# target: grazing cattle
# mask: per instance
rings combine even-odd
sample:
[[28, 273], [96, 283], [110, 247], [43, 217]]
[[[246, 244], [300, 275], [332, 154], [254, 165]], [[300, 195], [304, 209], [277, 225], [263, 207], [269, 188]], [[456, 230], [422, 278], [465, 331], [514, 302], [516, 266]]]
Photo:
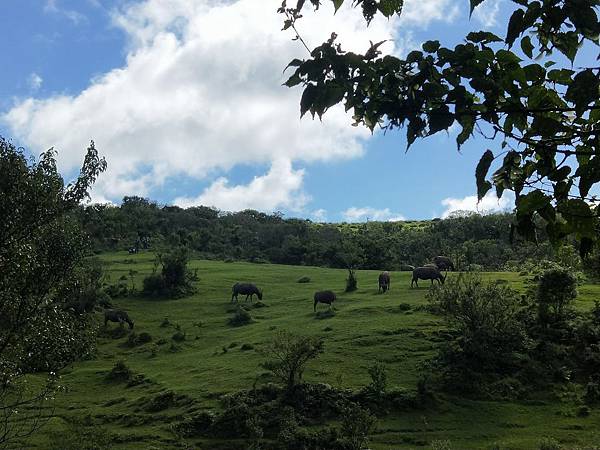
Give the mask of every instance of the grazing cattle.
[[437, 280], [439, 284], [444, 284], [445, 278], [441, 273], [436, 267], [417, 267], [413, 272], [411, 284], [411, 289], [415, 283], [418, 288], [418, 279], [431, 280], [431, 284], [433, 285], [433, 281]]
[[336, 299], [336, 297], [335, 293], [329, 290], [325, 290], [327, 291], [320, 291], [315, 293], [314, 296], [314, 310], [316, 313], [316, 307], [317, 303], [320, 303], [329, 304], [330, 309], [332, 304]]
[[129, 324], [130, 329], [134, 329], [134, 322], [130, 319], [128, 315], [125, 311], [114, 309], [108, 309], [104, 311], [104, 325], [106, 328], [108, 321], [114, 322], [118, 322], [122, 326], [124, 322]]
[[453, 263], [450, 258], [443, 256], [437, 256], [433, 258], [433, 263], [437, 266], [440, 271], [444, 270], [445, 271], [455, 271], [455, 267]]
[[254, 284], [248, 283], [236, 283], [232, 288], [232, 294], [231, 303], [235, 299], [236, 303], [238, 300], [238, 294], [246, 295], [245, 301], [247, 301], [249, 297], [252, 302], [253, 298], [253, 295], [257, 295], [258, 299], [262, 301], [263, 295], [262, 291], [257, 288]]
[[385, 293], [386, 291], [390, 289], [391, 284], [390, 283], [390, 273], [387, 271], [385, 271], [380, 274], [378, 279], [379, 285], [379, 290], [380, 294], [381, 292]]
[[138, 253], [138, 249], [136, 247], [132, 247], [128, 249], [128, 253], [131, 254], [136, 254]]

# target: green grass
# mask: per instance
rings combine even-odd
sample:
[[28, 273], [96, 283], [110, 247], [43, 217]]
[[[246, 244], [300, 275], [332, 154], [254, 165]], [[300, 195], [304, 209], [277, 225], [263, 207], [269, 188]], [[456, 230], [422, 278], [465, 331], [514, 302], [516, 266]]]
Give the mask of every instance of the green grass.
[[[78, 363], [64, 372], [62, 380], [67, 389], [57, 397], [55, 417], [29, 444], [31, 448], [65, 448], [59, 437], [70, 433], [68, 423], [76, 419], [88, 425], [90, 431], [109, 435], [115, 449], [185, 448], [170, 431], [170, 425], [191, 410], [217, 408], [219, 395], [250, 387], [265, 374], [258, 364], [265, 359], [259, 350], [279, 328], [325, 339], [325, 353], [312, 363], [304, 376], [308, 382], [324, 382], [341, 387], [357, 389], [369, 382], [367, 368], [378, 359], [388, 367], [388, 386], [413, 390], [422, 371], [420, 364], [435, 355], [440, 319], [417, 308], [426, 304], [427, 281], [418, 289], [410, 289], [410, 273], [392, 273], [391, 291], [383, 295], [377, 293], [377, 271], [358, 271], [358, 291], [344, 295], [346, 271], [308, 267], [205, 261], [191, 261], [191, 267], [198, 270], [197, 295], [177, 300], [133, 298], [116, 299], [115, 305], [129, 312], [135, 323], [134, 333], [148, 332], [153, 341], [133, 348], [123, 346], [128, 336], [113, 340], [102, 326], [96, 359]], [[373, 449], [408, 449], [427, 448], [432, 440], [451, 440], [454, 449], [490, 449], [495, 442], [510, 449], [534, 449], [542, 438], [550, 436], [569, 446], [600, 444], [600, 414], [596, 409], [586, 418], [577, 417], [576, 396], [567, 392], [532, 401], [520, 402], [475, 401], [446, 396], [434, 409], [393, 414], [379, 420], [371, 445]], [[250, 310], [254, 323], [233, 328], [226, 323], [235, 310], [230, 306], [231, 286], [237, 281], [252, 281], [264, 290], [263, 307]], [[146, 253], [135, 255], [120, 253], [103, 256], [112, 282], [136, 270], [135, 286], [140, 290], [143, 277], [152, 271], [153, 255]], [[106, 381], [106, 375], [118, 360], [123, 360], [135, 373], [144, 375], [148, 382], [132, 387]], [[339, 294], [332, 318], [318, 318], [313, 312], [313, 292], [330, 288]], [[151, 397], [168, 390], [189, 399], [159, 412], [148, 412], [146, 407]], [[577, 306], [588, 310], [600, 293], [600, 285], [581, 286]], [[516, 289], [524, 289], [526, 279], [513, 273], [486, 273], [485, 278], [508, 280]], [[177, 324], [186, 337], [181, 343], [172, 340]], [[303, 276], [311, 277], [310, 283], [296, 283]], [[160, 327], [166, 317], [171, 325]], [[326, 311], [327, 305], [318, 305], [318, 310]]]

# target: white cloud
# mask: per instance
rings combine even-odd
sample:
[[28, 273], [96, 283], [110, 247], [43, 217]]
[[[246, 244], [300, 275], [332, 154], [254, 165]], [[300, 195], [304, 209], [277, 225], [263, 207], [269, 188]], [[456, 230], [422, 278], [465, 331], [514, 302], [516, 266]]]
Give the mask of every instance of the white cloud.
[[[283, 18], [275, 12], [282, 0], [146, 0], [130, 3], [112, 13], [114, 23], [126, 32], [129, 40], [125, 65], [93, 79], [88, 87], [76, 95], [56, 95], [47, 99], [29, 98], [21, 101], [0, 118], [17, 138], [35, 152], [53, 146], [59, 150], [59, 164], [62, 171], [71, 171], [79, 167], [85, 147], [93, 138], [101, 154], [107, 157], [110, 169], [100, 177], [94, 189], [98, 197], [117, 200], [124, 195], [147, 195], [166, 181], [183, 175], [201, 180], [229, 170], [238, 164], [273, 164], [272, 170], [261, 178], [284, 193], [261, 202], [234, 200], [234, 193], [247, 191], [253, 185], [235, 187], [222, 179], [197, 198], [220, 202], [217, 206], [242, 207], [250, 204], [286, 208], [297, 207], [301, 188], [290, 190], [286, 180], [274, 173], [279, 160], [289, 162], [289, 172], [302, 182], [302, 176], [290, 165], [358, 157], [364, 153], [364, 142], [371, 137], [367, 130], [349, 126], [353, 120], [340, 108], [333, 108], [322, 122], [299, 118], [300, 89], [290, 89], [280, 86], [288, 74], [281, 71], [292, 58], [306, 56], [304, 49], [281, 29]], [[336, 30], [345, 50], [366, 50], [369, 41], [391, 40], [382, 47], [383, 51], [398, 53], [406, 50], [400, 47], [410, 41], [409, 24], [425, 26], [434, 20], [446, 21], [453, 16], [455, 8], [451, 0], [407, 0], [403, 20], [378, 18], [367, 29], [359, 11], [345, 6], [334, 16], [328, 1], [324, 12], [308, 15], [299, 25], [304, 38], [313, 47], [327, 39], [331, 31]], [[47, 12], [65, 12], [55, 0], [47, 0]], [[399, 37], [400, 21], [407, 34]]]
[[39, 89], [42, 85], [43, 81], [42, 77], [36, 73], [31, 73], [29, 77], [28, 78], [28, 84], [31, 90], [35, 91]]
[[489, 191], [479, 203], [477, 201], [477, 196], [467, 196], [463, 198], [445, 198], [441, 203], [446, 209], [442, 214], [442, 218], [447, 218], [452, 212], [465, 211], [478, 212], [482, 214], [509, 210], [514, 202], [514, 196], [509, 192], [504, 195], [499, 199], [496, 196], [495, 191]]
[[44, 7], [44, 12], [49, 13], [61, 15], [65, 17], [76, 25], [78, 25], [88, 20], [86, 16], [80, 12], [62, 7], [58, 4], [59, 0], [46, 0]]
[[501, 3], [503, 3], [503, 0], [488, 0], [479, 5], [473, 12], [472, 17], [486, 27], [492, 27], [497, 25], [497, 20], [500, 9]]
[[321, 208], [321, 209], [314, 210], [311, 214], [313, 221], [320, 223], [326, 222], [327, 218], [327, 212], [325, 209]]
[[401, 221], [406, 219], [402, 215], [391, 212], [389, 208], [381, 209], [377, 209], [369, 207], [364, 207], [360, 208], [352, 207], [342, 213], [343, 217], [346, 222], [358, 222], [370, 220], [375, 221]]
[[460, 13], [460, 6], [456, 0], [406, 0], [403, 8], [401, 20], [403, 24], [414, 25], [425, 27], [431, 23], [436, 21], [440, 21], [450, 23], [457, 19]]
[[219, 178], [206, 189], [197, 198], [188, 198], [184, 197], [175, 199], [174, 204], [182, 207], [186, 207], [202, 205], [215, 207], [222, 210], [235, 211], [246, 209], [254, 209], [262, 211], [272, 211], [283, 208], [295, 210], [302, 209], [309, 199], [301, 190], [304, 174], [304, 170], [293, 170], [290, 160], [278, 160], [273, 163], [269, 172], [263, 176], [255, 177], [249, 184], [230, 186], [229, 181], [223, 177]]

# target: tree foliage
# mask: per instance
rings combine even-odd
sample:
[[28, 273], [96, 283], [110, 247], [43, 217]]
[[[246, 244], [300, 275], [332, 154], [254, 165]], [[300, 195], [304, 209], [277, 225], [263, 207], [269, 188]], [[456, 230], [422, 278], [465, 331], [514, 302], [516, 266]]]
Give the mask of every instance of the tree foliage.
[[324, 344], [322, 340], [314, 337], [302, 336], [297, 336], [285, 331], [280, 331], [274, 337], [265, 352], [270, 359], [261, 365], [268, 370], [286, 387], [286, 391], [289, 392], [302, 380], [303, 373], [308, 362], [322, 353]]
[[[90, 340], [82, 335], [87, 329], [85, 318], [81, 318], [75, 308], [89, 293], [74, 288], [73, 278], [87, 272], [82, 267], [87, 248], [87, 240], [78, 223], [67, 215], [83, 201], [99, 173], [106, 169], [106, 162], [98, 156], [93, 141], [88, 149], [79, 177], [71, 184], [65, 185], [56, 167], [56, 152], [51, 149], [41, 155], [37, 162], [27, 160], [22, 151], [0, 136], [0, 265], [0, 417], [0, 446], [6, 445], [32, 432], [40, 424], [36, 406], [50, 394], [54, 386], [54, 375], [62, 367], [86, 352]], [[49, 382], [41, 387], [25, 381], [24, 373], [31, 370], [49, 372]], [[20, 420], [12, 420], [18, 412]]]
[[[596, 66], [573, 64], [582, 45], [597, 45], [600, 26], [598, 19], [599, 0], [512, 0], [516, 7], [509, 20], [504, 38], [487, 31], [471, 32], [455, 48], [446, 48], [438, 41], [426, 41], [420, 50], [410, 52], [404, 59], [381, 53], [382, 42], [372, 43], [364, 54], [344, 51], [335, 34], [326, 42], [310, 51], [310, 57], [304, 60], [295, 59], [288, 64], [294, 71], [285, 84], [290, 87], [303, 86], [300, 113], [321, 117], [333, 106], [342, 103], [347, 111], [351, 111], [355, 122], [372, 130], [405, 128], [409, 148], [418, 138], [430, 136], [458, 124], [461, 130], [456, 139], [458, 149], [477, 132], [497, 142], [499, 148], [485, 151], [476, 169], [477, 192], [479, 200], [494, 187], [498, 198], [508, 189], [516, 193], [516, 215], [512, 229], [531, 240], [537, 239], [538, 216], [551, 241], [555, 243], [572, 234], [579, 240], [581, 253], [586, 255], [598, 240], [597, 226], [600, 209], [594, 205], [593, 186], [600, 181], [600, 68]], [[351, 3], [360, 8], [367, 24], [378, 14], [388, 17], [402, 12], [403, 0], [359, 0]], [[299, 0], [290, 8], [285, 0], [278, 12], [285, 15], [284, 29], [295, 29], [307, 2]], [[471, 11], [486, 0], [470, 0]], [[310, 0], [310, 4], [318, 9], [322, 0]], [[337, 10], [345, 0], [331, 0]], [[493, 163], [499, 166], [490, 174]]]

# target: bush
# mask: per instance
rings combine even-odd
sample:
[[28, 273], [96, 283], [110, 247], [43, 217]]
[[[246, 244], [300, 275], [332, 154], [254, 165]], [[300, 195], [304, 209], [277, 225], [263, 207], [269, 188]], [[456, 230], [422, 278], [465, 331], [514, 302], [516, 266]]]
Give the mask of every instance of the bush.
[[165, 296], [173, 298], [181, 297], [193, 293], [194, 289], [191, 282], [197, 278], [197, 274], [188, 270], [188, 257], [186, 248], [181, 247], [164, 254], [160, 253], [156, 255], [155, 270], [160, 264], [161, 268], [160, 273], [154, 273], [144, 278], [143, 285], [143, 294], [151, 296]]
[[301, 381], [306, 364], [323, 352], [323, 340], [313, 337], [297, 336], [287, 332], [281, 331], [276, 333], [270, 344], [265, 348], [265, 352], [270, 358], [270, 360], [261, 364], [262, 367], [270, 371], [276, 379], [286, 386], [288, 394], [295, 385]]
[[377, 397], [381, 397], [385, 395], [387, 388], [387, 375], [384, 363], [378, 362], [373, 365], [369, 367], [368, 372], [371, 378], [371, 383], [367, 387], [367, 391], [377, 396]]
[[375, 422], [375, 418], [368, 410], [364, 409], [358, 405], [352, 404], [343, 411], [340, 435], [341, 434], [342, 440], [348, 449], [353, 450], [363, 450], [368, 442], [368, 437], [374, 426]]
[[107, 375], [106, 378], [108, 381], [119, 382], [123, 382], [128, 381], [132, 378], [133, 373], [130, 368], [126, 365], [124, 361], [120, 360], [115, 363], [115, 365]]
[[228, 320], [228, 324], [232, 326], [237, 327], [247, 325], [253, 322], [251, 314], [242, 307], [238, 306], [234, 313], [234, 315]]
[[539, 450], [560, 450], [562, 447], [559, 442], [552, 438], [545, 438], [540, 441], [539, 446]]
[[143, 279], [143, 293], [146, 295], [157, 296], [162, 294], [165, 290], [165, 283], [163, 278], [161, 274], [154, 273], [148, 276]]
[[346, 280], [346, 285], [345, 292], [352, 292], [357, 290], [357, 280], [356, 273], [354, 269], [348, 269], [348, 277]]
[[435, 440], [431, 442], [431, 450], [452, 450], [452, 446], [450, 441], [446, 440]]
[[296, 281], [299, 283], [309, 283], [311, 281], [310, 277], [306, 276], [303, 276]]
[[575, 276], [567, 270], [563, 269], [551, 269], [543, 273], [540, 278], [537, 289], [538, 317], [541, 323], [545, 325], [562, 320], [567, 309], [571, 303], [577, 296], [577, 282]]
[[482, 265], [478, 264], [470, 264], [466, 267], [466, 271], [469, 272], [481, 272], [485, 269], [484, 268]]
[[186, 337], [186, 335], [184, 332], [180, 331], [177, 331], [173, 334], [172, 339], [173, 341], [177, 342], [181, 342], [185, 341]]
[[175, 394], [171, 391], [166, 391], [159, 394], [151, 398], [149, 402], [145, 405], [144, 409], [148, 412], [158, 412], [169, 408], [175, 405], [176, 401]]
[[434, 308], [443, 314], [450, 329], [450, 340], [442, 345], [435, 361], [447, 386], [456, 389], [476, 390], [479, 384], [489, 377], [489, 381], [507, 376], [513, 376], [521, 366], [522, 354], [529, 350], [529, 340], [521, 315], [519, 297], [516, 292], [507, 286], [493, 283], [484, 283], [478, 275], [461, 275], [447, 281], [445, 285], [432, 289], [428, 295], [430, 302]]
[[124, 346], [133, 347], [141, 345], [148, 343], [152, 341], [152, 337], [148, 332], [143, 332], [138, 335], [134, 332], [131, 332], [128, 337], [128, 339]]

